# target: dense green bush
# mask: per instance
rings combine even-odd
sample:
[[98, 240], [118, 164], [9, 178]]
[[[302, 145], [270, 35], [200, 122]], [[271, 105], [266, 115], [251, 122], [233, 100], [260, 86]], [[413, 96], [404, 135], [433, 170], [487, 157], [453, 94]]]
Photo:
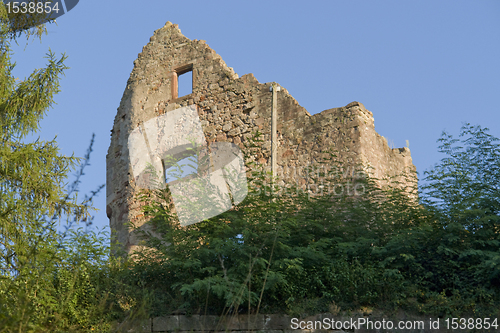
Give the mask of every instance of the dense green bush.
[[465, 313], [495, 314], [499, 307], [499, 215], [500, 151], [495, 139], [484, 128], [464, 125], [461, 134], [463, 146], [452, 146], [459, 141], [444, 133], [440, 150], [449, 155], [425, 177], [418, 203], [415, 199], [416, 187], [403, 188], [402, 184], [380, 188], [368, 177], [342, 178], [343, 172], [323, 175], [324, 179], [337, 184], [362, 184], [365, 190], [358, 193], [325, 194], [316, 196], [294, 190], [288, 192], [296, 195], [280, 195], [271, 191], [272, 185], [266, 175], [256, 173], [251, 180], [251, 191], [245, 201], [232, 210], [203, 222], [181, 228], [171, 210], [169, 190], [144, 194], [145, 212], [152, 218], [150, 223], [159, 238], [147, 233], [147, 245], [155, 251], [143, 253], [138, 259], [135, 269], [143, 275], [142, 284], [153, 291], [152, 316], [179, 310], [190, 313], [286, 312], [295, 314], [325, 311], [333, 304], [345, 310], [363, 307], [377, 307], [392, 310], [400, 308], [436, 315], [457, 315]]

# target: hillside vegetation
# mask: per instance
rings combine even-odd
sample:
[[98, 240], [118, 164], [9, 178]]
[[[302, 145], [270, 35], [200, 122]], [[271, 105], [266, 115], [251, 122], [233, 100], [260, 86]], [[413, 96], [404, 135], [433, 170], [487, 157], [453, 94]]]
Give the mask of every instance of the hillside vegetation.
[[[26, 30], [38, 16], [9, 17], [0, 3], [0, 212], [0, 332], [108, 332], [125, 330], [134, 320], [175, 313], [197, 314], [284, 313], [300, 316], [315, 313], [378, 309], [386, 311], [400, 310], [440, 317], [467, 315], [478, 317], [500, 317], [500, 145], [486, 128], [464, 124], [458, 140], [443, 132], [440, 148], [445, 157], [420, 180], [420, 189], [396, 183], [379, 188], [379, 182], [360, 171], [348, 177], [341, 163], [333, 163], [335, 155], [325, 161], [338, 172], [311, 175], [311, 182], [330, 184], [346, 190], [312, 194], [294, 189], [282, 190], [256, 165], [248, 165], [254, 171], [249, 177], [249, 194], [243, 202], [233, 209], [203, 222], [181, 227], [173, 211], [169, 191], [143, 192], [144, 212], [150, 218], [149, 227], [154, 233], [143, 232], [146, 249], [132, 259], [111, 255], [121, 247], [117, 244], [108, 245], [111, 235], [72, 228], [61, 234], [58, 229], [60, 221], [83, 226], [91, 221], [92, 195], [79, 203], [75, 194], [92, 148], [82, 160], [60, 154], [56, 141], [25, 143], [28, 134], [36, 132], [40, 121], [53, 103], [53, 98], [59, 89], [58, 81], [65, 69], [63, 54], [59, 59], [49, 52], [46, 66], [20, 82], [12, 74], [14, 66], [10, 44], [25, 34], [41, 36], [44, 27]], [[67, 175], [80, 163], [81, 167], [74, 184], [66, 187]], [[250, 154], [257, 146], [249, 142], [246, 152]]]

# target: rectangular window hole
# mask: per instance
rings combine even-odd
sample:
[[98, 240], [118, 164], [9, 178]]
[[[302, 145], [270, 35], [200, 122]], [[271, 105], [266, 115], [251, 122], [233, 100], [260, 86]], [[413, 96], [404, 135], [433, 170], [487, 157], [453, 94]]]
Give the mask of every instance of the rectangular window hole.
[[165, 166], [164, 174], [166, 183], [182, 179], [189, 175], [198, 173], [198, 168], [197, 155], [192, 155], [194, 156], [189, 156], [182, 159], [176, 162], [172, 165]]
[[178, 97], [180, 97], [191, 94], [193, 91], [193, 76], [192, 67], [186, 70], [177, 72], [178, 78]]

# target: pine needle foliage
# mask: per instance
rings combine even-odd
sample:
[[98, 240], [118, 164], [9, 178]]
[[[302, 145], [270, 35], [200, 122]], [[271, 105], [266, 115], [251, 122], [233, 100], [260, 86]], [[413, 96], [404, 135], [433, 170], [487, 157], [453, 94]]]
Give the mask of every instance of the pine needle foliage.
[[[54, 103], [54, 97], [59, 91], [59, 80], [67, 68], [64, 63], [66, 56], [57, 57], [49, 49], [46, 67], [34, 70], [29, 77], [19, 80], [12, 75], [15, 65], [10, 45], [24, 36], [29, 40], [31, 36], [42, 37], [45, 27], [36, 23], [45, 18], [34, 15], [7, 15], [4, 4], [0, 2], [0, 332], [69, 332], [86, 331], [101, 324], [106, 303], [106, 291], [100, 287], [104, 285], [103, 278], [109, 270], [106, 236], [69, 229], [64, 233], [58, 231], [61, 222], [87, 224], [91, 222], [92, 200], [102, 186], [81, 202], [77, 202], [78, 185], [92, 150], [93, 137], [85, 159], [61, 155], [56, 140], [44, 141], [39, 139], [29, 143], [29, 135], [37, 133], [40, 122]], [[71, 186], [67, 186], [67, 175], [80, 163], [81, 167], [75, 181]]]

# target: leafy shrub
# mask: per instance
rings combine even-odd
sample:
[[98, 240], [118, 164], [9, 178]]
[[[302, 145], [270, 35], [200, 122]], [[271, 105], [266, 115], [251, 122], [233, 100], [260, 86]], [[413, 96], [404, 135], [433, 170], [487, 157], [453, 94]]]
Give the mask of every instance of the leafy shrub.
[[[299, 314], [327, 311], [332, 303], [344, 310], [369, 306], [390, 309], [404, 308], [413, 311], [443, 315], [457, 315], [470, 312], [490, 314], [498, 310], [499, 197], [498, 193], [500, 156], [496, 139], [488, 135], [485, 129], [465, 125], [461, 134], [467, 147], [451, 147], [458, 141], [445, 134], [441, 151], [451, 155], [429, 172], [418, 203], [415, 187], [402, 185], [416, 182], [397, 183], [381, 188], [375, 180], [365, 175], [358, 179], [339, 178], [339, 173], [322, 175], [335, 183], [361, 183], [365, 191], [355, 194], [325, 194], [311, 197], [307, 192], [293, 189], [284, 196], [272, 191], [273, 181], [254, 164], [251, 190], [245, 201], [230, 211], [205, 221], [181, 228], [173, 212], [168, 189], [156, 193], [145, 192], [142, 197], [146, 204], [144, 208], [155, 234], [144, 232], [146, 244], [153, 250], [140, 255], [136, 264], [147, 277], [141, 283], [152, 290], [154, 315], [179, 311], [193, 313], [285, 312]], [[328, 164], [335, 160], [333, 155]]]

